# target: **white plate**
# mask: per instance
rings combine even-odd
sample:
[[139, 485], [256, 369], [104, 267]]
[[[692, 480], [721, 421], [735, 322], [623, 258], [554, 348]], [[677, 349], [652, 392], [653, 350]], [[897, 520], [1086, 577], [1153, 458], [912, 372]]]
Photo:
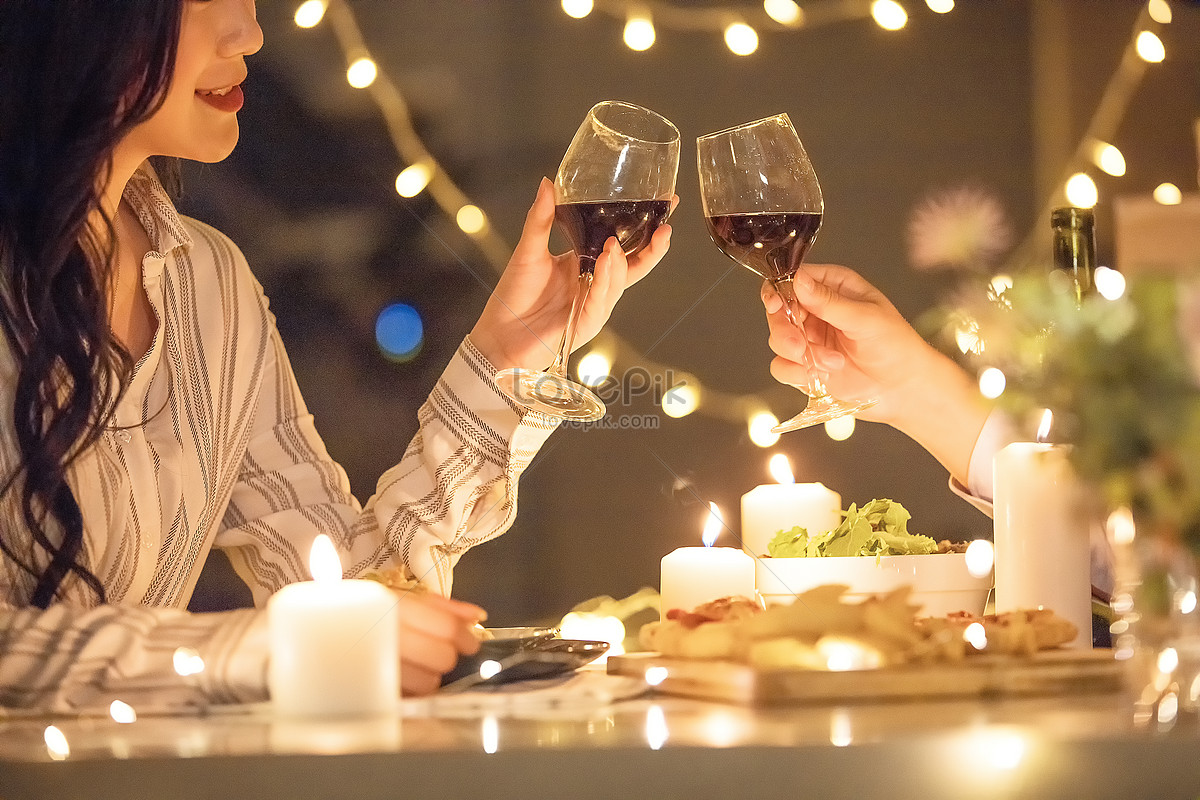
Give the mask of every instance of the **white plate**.
[[768, 605], [790, 604], [798, 593], [826, 584], [844, 584], [850, 587], [847, 599], [862, 598], [872, 594], [887, 592], [905, 585], [913, 587], [913, 602], [920, 604], [924, 615], [939, 616], [958, 611], [982, 614], [994, 581], [991, 572], [982, 577], [972, 576], [966, 568], [965, 554], [941, 553], [942, 554], [871, 557], [761, 558], [756, 561], [756, 587]]

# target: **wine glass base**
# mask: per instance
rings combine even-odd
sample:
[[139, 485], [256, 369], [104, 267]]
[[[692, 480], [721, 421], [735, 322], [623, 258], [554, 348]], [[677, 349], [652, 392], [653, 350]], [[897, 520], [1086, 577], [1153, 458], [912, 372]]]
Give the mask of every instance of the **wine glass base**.
[[560, 419], [581, 422], [590, 422], [600, 419], [607, 412], [604, 403], [589, 389], [566, 378], [549, 372], [512, 368], [499, 371], [494, 378], [495, 385], [509, 398], [523, 407]]
[[799, 414], [774, 426], [771, 433], [780, 434], [825, 423], [846, 415], [854, 415], [875, 405], [877, 401], [873, 399], [857, 402], [842, 401], [828, 396], [816, 399], [811, 399], [807, 407]]

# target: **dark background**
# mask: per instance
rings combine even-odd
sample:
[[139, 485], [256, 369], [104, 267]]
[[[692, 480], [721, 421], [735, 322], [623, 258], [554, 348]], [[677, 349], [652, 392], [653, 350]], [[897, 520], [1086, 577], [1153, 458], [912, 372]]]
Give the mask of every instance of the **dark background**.
[[[708, 240], [699, 209], [693, 140], [703, 133], [779, 112], [789, 112], [814, 162], [826, 197], [825, 224], [809, 259], [850, 264], [864, 273], [912, 320], [942, 299], [954, 278], [915, 270], [907, 264], [905, 230], [914, 207], [931, 194], [965, 184], [991, 193], [1004, 205], [1018, 239], [1039, 225], [1053, 175], [1060, 175], [1132, 31], [1141, 4], [1119, 0], [963, 0], [943, 16], [908, 0], [909, 26], [889, 33], [867, 19], [790, 32], [760, 31], [760, 49], [748, 58], [730, 54], [718, 33], [659, 29], [655, 47], [638, 54], [621, 44], [621, 21], [596, 12], [582, 21], [566, 17], [555, 0], [358, 0], [352, 3], [376, 61], [401, 87], [428, 148], [511, 245], [542, 176], [551, 176], [585, 111], [600, 99], [619, 98], [651, 107], [677, 123], [683, 139], [672, 250], [659, 268], [622, 299], [609, 327], [655, 360], [723, 392], [763, 393], [780, 419], [798, 411], [804, 400], [773, 384], [757, 280], [725, 259]], [[497, 276], [472, 241], [425, 196], [404, 200], [392, 188], [401, 164], [373, 101], [344, 82], [345, 62], [326, 23], [304, 31], [291, 22], [296, 3], [272, 2], [258, 6], [267, 46], [251, 59], [239, 148], [226, 162], [187, 169], [182, 210], [217, 225], [241, 246], [270, 297], [302, 389], [332, 454], [347, 468], [357, 497], [366, 502], [379, 475], [399, 459], [416, 426], [416, 410], [480, 310]], [[683, 419], [661, 418], [658, 430], [573, 429], [556, 432], [522, 480], [518, 520], [506, 535], [465, 555], [456, 572], [455, 594], [490, 608], [492, 624], [519, 624], [558, 616], [583, 599], [657, 585], [659, 558], [676, 547], [697, 543], [709, 500], [719, 503], [735, 530], [740, 494], [765, 481], [770, 453], [786, 452], [800, 481], [822, 481], [852, 503], [890, 496], [913, 512], [912, 530], [951, 540], [990, 536], [990, 521], [948, 492], [945, 472], [928, 454], [891, 428], [862, 422], [849, 440], [835, 443], [818, 428], [792, 433], [766, 451], [750, 442], [745, 425], [708, 416], [702, 410]], [[1169, 59], [1148, 69], [1114, 138], [1130, 165], [1124, 179], [1098, 176], [1100, 261], [1108, 264], [1112, 196], [1148, 192], [1162, 180], [1196, 192], [1197, 169], [1193, 122], [1200, 114], [1200, 9], [1174, 2], [1175, 21], [1162, 31]], [[417, 359], [399, 365], [380, 356], [372, 332], [377, 312], [395, 300], [415, 305], [425, 319], [425, 344]], [[613, 413], [657, 413], [647, 396]]]

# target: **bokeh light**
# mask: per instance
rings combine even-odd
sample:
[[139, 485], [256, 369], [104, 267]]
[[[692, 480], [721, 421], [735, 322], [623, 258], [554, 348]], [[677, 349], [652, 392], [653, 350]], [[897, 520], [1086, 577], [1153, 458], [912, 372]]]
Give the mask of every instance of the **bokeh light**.
[[1158, 185], [1153, 192], [1154, 199], [1159, 203], [1165, 205], [1179, 205], [1182, 201], [1182, 193], [1178, 186], [1169, 182], [1165, 182]]
[[395, 303], [384, 308], [377, 317], [375, 331], [377, 345], [385, 356], [391, 361], [404, 362], [412, 360], [419, 352], [422, 346], [424, 334], [422, 319], [416, 309], [404, 303]]
[[1065, 194], [1069, 204], [1077, 208], [1092, 208], [1098, 203], [1098, 190], [1092, 178], [1085, 173], [1081, 172], [1073, 175], [1068, 180], [1065, 187]]
[[643, 17], [631, 17], [625, 25], [623, 33], [623, 40], [630, 49], [637, 51], [644, 51], [650, 48], [654, 44], [656, 37], [654, 26], [650, 19]]
[[352, 87], [360, 89], [370, 86], [378, 76], [378, 69], [373, 59], [362, 57], [351, 63], [347, 70], [347, 81]]
[[750, 26], [744, 23], [739, 22], [728, 25], [724, 32], [724, 39], [727, 46], [734, 54], [742, 56], [750, 55], [757, 50], [759, 41], [756, 31]]
[[593, 0], [562, 0], [561, 5], [564, 12], [569, 16], [576, 19], [581, 19], [586, 17], [592, 12], [594, 5]]
[[773, 446], [779, 441], [780, 435], [770, 430], [779, 423], [778, 417], [769, 412], [761, 412], [756, 414], [749, 420], [748, 427], [749, 437], [754, 444], [764, 448]]
[[893, 0], [874, 0], [871, 6], [871, 14], [876, 23], [885, 30], [894, 31], [902, 29], [907, 23], [907, 13], [901, 5]]
[[829, 438], [835, 441], [843, 441], [849, 438], [854, 432], [856, 425], [856, 420], [854, 416], [850, 415], [845, 415], [824, 423], [824, 429]]
[[306, 0], [297, 9], [294, 16], [294, 20], [296, 25], [302, 28], [311, 28], [320, 23], [324, 16], [327, 6], [326, 0]]
[[765, 13], [773, 20], [783, 25], [790, 26], [800, 26], [803, 22], [803, 12], [800, 6], [793, 0], [764, 0], [763, 5]]

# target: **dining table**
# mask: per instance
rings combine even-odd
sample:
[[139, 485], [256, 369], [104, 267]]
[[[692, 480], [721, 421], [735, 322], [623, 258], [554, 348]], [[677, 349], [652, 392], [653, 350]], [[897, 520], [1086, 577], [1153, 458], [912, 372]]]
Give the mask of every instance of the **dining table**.
[[952, 696], [774, 704], [729, 703], [664, 694], [645, 681], [606, 673], [602, 665], [554, 679], [406, 700], [379, 717], [306, 719], [278, 716], [268, 704], [212, 707], [172, 713], [144, 710], [138, 714], [50, 716], [10, 712], [0, 717], [0, 799], [254, 798], [260, 800], [307, 798], [641, 798], [1200, 798], [1200, 725], [1186, 713], [1167, 719], [1141, 713], [1124, 690], [1061, 692], [1039, 696]]

